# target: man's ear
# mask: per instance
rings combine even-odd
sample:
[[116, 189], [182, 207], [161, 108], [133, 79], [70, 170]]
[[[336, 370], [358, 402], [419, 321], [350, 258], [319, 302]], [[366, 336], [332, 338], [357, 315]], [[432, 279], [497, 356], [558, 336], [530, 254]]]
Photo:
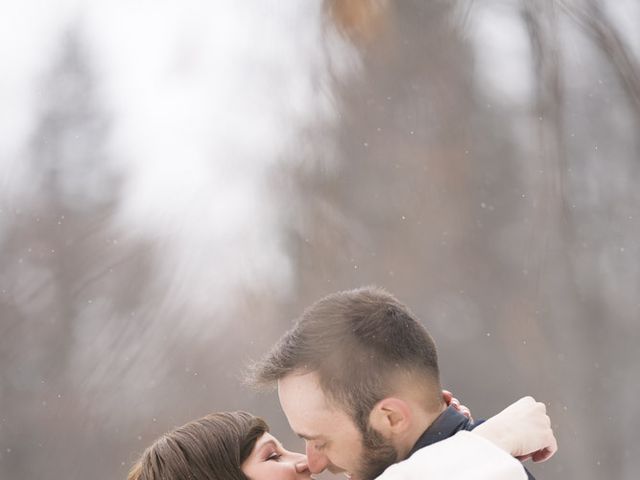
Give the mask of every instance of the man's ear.
[[385, 437], [389, 438], [405, 431], [410, 427], [412, 419], [412, 412], [407, 402], [401, 399], [394, 397], [388, 397], [378, 402], [373, 408], [369, 416], [370, 425]]

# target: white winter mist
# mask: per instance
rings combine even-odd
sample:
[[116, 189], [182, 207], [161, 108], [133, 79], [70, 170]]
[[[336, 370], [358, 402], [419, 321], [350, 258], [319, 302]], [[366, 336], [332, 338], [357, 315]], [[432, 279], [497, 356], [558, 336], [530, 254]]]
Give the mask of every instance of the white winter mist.
[[[39, 94], [33, 89], [70, 27], [77, 30], [96, 82], [99, 103], [109, 117], [110, 127], [107, 148], [109, 167], [122, 181], [112, 227], [123, 238], [142, 240], [153, 245], [155, 276], [169, 308], [179, 308], [184, 315], [214, 313], [242, 291], [288, 292], [292, 284], [292, 266], [283, 245], [287, 214], [271, 185], [274, 171], [290, 162], [296, 162], [297, 136], [311, 124], [328, 124], [334, 119], [330, 79], [352, 59], [352, 53], [325, 24], [320, 1], [288, 2], [253, 0], [135, 2], [121, 0], [109, 2], [68, 2], [68, 9], [38, 4], [37, 26], [29, 23], [37, 3], [22, 2], [20, 10], [3, 4], [1, 34], [3, 71], [12, 72], [9, 77], [3, 76], [0, 92], [5, 114], [0, 120], [0, 175], [4, 195], [14, 200], [27, 192], [30, 173], [19, 158], [32, 131]], [[23, 50], [12, 56], [11, 43]]]
[[52, 62], [59, 54], [61, 36], [78, 11], [78, 2], [73, 0], [62, 0], [54, 3], [31, 0], [16, 2], [9, 0], [0, 0], [0, 106], [0, 188], [0, 203], [5, 204], [20, 198], [31, 185], [25, 156], [29, 138], [32, 134], [37, 119], [38, 103], [41, 99], [38, 89], [38, 80], [51, 66]]
[[490, 4], [473, 4], [473, 21], [468, 22], [477, 65], [478, 83], [493, 102], [503, 105], [514, 105], [521, 106], [526, 105], [530, 100], [533, 87], [531, 83], [529, 46], [526, 33], [518, 15], [517, 5], [506, 3]]
[[253, 289], [265, 284], [277, 291], [287, 291], [291, 281], [290, 264], [283, 248], [281, 216], [269, 185], [269, 173], [283, 158], [307, 123], [328, 120], [332, 115], [319, 2], [289, 3], [256, 1], [250, 2], [227, 1], [210, 4], [203, 2], [148, 2], [149, 8], [131, 9], [129, 2], [97, 4], [90, 10], [86, 28], [96, 46], [105, 95], [117, 121], [113, 139], [113, 156], [127, 173], [118, 220], [123, 230], [142, 236], [162, 238], [160, 278], [171, 281], [170, 298], [198, 310], [224, 303], [239, 289]]

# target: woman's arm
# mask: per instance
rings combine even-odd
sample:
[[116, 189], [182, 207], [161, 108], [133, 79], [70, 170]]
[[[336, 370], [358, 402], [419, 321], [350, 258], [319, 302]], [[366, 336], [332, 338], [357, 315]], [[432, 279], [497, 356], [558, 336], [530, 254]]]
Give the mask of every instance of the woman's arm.
[[390, 467], [380, 476], [378, 480], [423, 480], [427, 478], [431, 480], [525, 480], [527, 476], [520, 462], [513, 456], [532, 456], [535, 461], [543, 461], [551, 457], [557, 449], [557, 445], [544, 404], [540, 404], [530, 397], [525, 397], [511, 405], [497, 415], [491, 418], [471, 432], [462, 431], [450, 438], [421, 449], [409, 458]]
[[534, 462], [545, 461], [556, 453], [558, 446], [551, 425], [550, 419], [546, 413], [546, 407], [544, 403], [535, 401], [532, 397], [524, 397], [474, 429], [474, 433], [489, 440], [513, 456], [521, 459], [532, 458]]

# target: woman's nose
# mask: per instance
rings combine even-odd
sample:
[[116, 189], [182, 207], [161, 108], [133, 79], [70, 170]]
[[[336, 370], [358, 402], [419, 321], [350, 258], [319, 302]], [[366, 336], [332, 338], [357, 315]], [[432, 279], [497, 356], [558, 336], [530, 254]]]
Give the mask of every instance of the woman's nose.
[[291, 456], [291, 460], [294, 465], [296, 473], [300, 474], [309, 473], [309, 467], [306, 455], [294, 452], [288, 452]]
[[300, 474], [307, 473], [309, 472], [309, 467], [307, 462], [305, 458], [304, 460], [300, 461], [295, 464], [295, 468], [296, 472]]

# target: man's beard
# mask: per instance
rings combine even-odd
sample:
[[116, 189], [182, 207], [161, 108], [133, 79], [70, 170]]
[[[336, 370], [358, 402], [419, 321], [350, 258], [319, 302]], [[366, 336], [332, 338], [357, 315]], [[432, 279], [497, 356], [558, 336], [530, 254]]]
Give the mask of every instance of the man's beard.
[[357, 472], [351, 472], [359, 480], [372, 480], [382, 474], [385, 469], [398, 461], [398, 452], [392, 444], [378, 432], [368, 425], [366, 431], [363, 432], [363, 438], [362, 442], [363, 448], [363, 452], [360, 461], [360, 465]]

